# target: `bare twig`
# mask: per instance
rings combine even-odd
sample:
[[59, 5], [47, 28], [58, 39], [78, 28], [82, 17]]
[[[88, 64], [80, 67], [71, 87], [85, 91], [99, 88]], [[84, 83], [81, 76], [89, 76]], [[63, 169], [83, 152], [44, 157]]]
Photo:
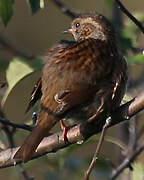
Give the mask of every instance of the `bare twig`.
[[[75, 126], [70, 129], [67, 134], [68, 142], [63, 141], [62, 132], [51, 135], [43, 139], [41, 143], [39, 145], [33, 157], [33, 159], [39, 157], [43, 155], [51, 152], [55, 152], [70, 145], [80, 141], [82, 140], [84, 141], [88, 139], [89, 137], [102, 131], [103, 125], [104, 127], [105, 121], [102, 119], [97, 120], [99, 121], [86, 122]], [[140, 111], [144, 109], [144, 92], [132, 100], [118, 108], [111, 116], [112, 120], [110, 126], [108, 127], [112, 126], [129, 119]], [[8, 149], [4, 151], [0, 152], [0, 161], [2, 165], [0, 167], [1, 168], [12, 166], [17, 164], [21, 162], [19, 161], [13, 160], [13, 157], [19, 147], [16, 148]]]
[[121, 173], [124, 169], [129, 167], [131, 164], [136, 158], [144, 149], [144, 141], [139, 144], [141, 145], [138, 145], [134, 152], [124, 159], [122, 163], [120, 164], [116, 170], [114, 170], [110, 178], [108, 179], [111, 180], [115, 180]]
[[4, 82], [0, 82], [0, 88], [2, 88], [6, 86], [7, 84], [7, 82], [5, 80]]
[[74, 18], [77, 16], [77, 13], [74, 12], [69, 8], [60, 0], [52, 0], [53, 4], [54, 2], [55, 4], [62, 12], [68, 16], [73, 19]]
[[21, 163], [20, 165], [19, 163], [20, 171], [22, 175], [25, 180], [34, 180], [34, 177], [33, 176], [29, 176], [27, 172]]
[[20, 128], [26, 130], [31, 131], [33, 127], [23, 123], [16, 123], [1, 117], [0, 118], [0, 123], [4, 124], [5, 125], [11, 126], [15, 128]]
[[138, 26], [140, 30], [144, 33], [144, 27], [141, 22], [136, 19], [124, 6], [119, 0], [114, 0], [117, 2], [118, 6], [124, 14], [125, 14]]
[[100, 138], [98, 142], [98, 144], [96, 148], [96, 150], [94, 154], [93, 158], [85, 175], [85, 176], [84, 180], [89, 180], [89, 177], [92, 171], [92, 170], [94, 167], [98, 158], [99, 152], [100, 154], [100, 150], [102, 146], [102, 145], [105, 135], [107, 127], [109, 126], [111, 121], [111, 117], [110, 116], [107, 120], [106, 118], [106, 122], [104, 126], [103, 127], [102, 132]]
[[[0, 129], [4, 130], [5, 133], [7, 137], [9, 143], [9, 147], [14, 147], [14, 143], [13, 139], [12, 130], [11, 131], [7, 125], [2, 125], [4, 126]], [[12, 126], [12, 128], [13, 128], [13, 127]], [[14, 127], [14, 129], [15, 129], [15, 128]]]
[[135, 47], [131, 47], [131, 51], [135, 54], [142, 53], [140, 54], [144, 54], [144, 48]]
[[[11, 127], [13, 128], [11, 130], [6, 124], [2, 124], [1, 128], [4, 132], [7, 137], [8, 143], [9, 143], [9, 147], [12, 147], [10, 148], [14, 147], [13, 134], [15, 127]], [[5, 116], [5, 114], [1, 111], [0, 111], [0, 115], [3, 120]]]

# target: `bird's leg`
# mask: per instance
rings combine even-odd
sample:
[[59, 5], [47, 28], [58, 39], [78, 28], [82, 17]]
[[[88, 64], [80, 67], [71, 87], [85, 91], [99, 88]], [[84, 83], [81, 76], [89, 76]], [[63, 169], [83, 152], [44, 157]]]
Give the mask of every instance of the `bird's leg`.
[[67, 133], [70, 128], [70, 127], [65, 125], [64, 120], [60, 120], [60, 124], [62, 131], [63, 129], [62, 137], [64, 141], [68, 141], [67, 134]]
[[73, 125], [69, 126], [65, 125], [64, 120], [60, 120], [60, 124], [62, 131], [63, 129], [62, 137], [64, 141], [68, 141], [67, 134], [69, 130], [70, 129], [76, 125]]

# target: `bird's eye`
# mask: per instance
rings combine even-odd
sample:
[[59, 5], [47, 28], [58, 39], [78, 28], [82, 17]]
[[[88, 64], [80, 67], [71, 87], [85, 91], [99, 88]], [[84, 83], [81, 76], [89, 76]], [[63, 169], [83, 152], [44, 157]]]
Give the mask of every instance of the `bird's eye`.
[[77, 29], [80, 25], [80, 23], [76, 23], [75, 27], [76, 26]]

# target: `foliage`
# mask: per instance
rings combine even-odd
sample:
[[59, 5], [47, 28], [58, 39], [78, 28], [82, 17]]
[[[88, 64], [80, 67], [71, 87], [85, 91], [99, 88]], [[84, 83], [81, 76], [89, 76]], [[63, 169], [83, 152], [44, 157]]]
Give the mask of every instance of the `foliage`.
[[33, 14], [35, 14], [38, 10], [39, 12], [40, 8], [44, 8], [44, 0], [27, 0], [27, 1], [31, 8]]
[[[15, 0], [0, 0], [0, 17], [1, 17], [4, 24], [6, 26], [11, 19], [13, 15], [14, 12], [13, 11], [14, 4]], [[27, 0], [27, 2], [30, 7], [33, 14], [34, 14], [39, 10], [41, 9], [39, 8], [44, 8], [44, 0]]]
[[6, 77], [8, 85], [7, 91], [6, 92], [3, 98], [2, 103], [3, 104], [4, 104], [7, 98], [11, 91], [21, 80], [25, 78], [32, 73], [37, 70], [41, 68], [42, 66], [42, 60], [39, 58], [31, 60], [30, 61], [23, 58], [14, 58], [9, 64], [9, 65], [6, 71]]
[[14, 0], [0, 0], [0, 15], [4, 24], [7, 25], [7, 24], [11, 18], [13, 14], [13, 10]]
[[139, 54], [132, 56], [127, 56], [126, 58], [128, 63], [130, 63], [143, 64], [144, 62], [144, 55], [139, 53]]

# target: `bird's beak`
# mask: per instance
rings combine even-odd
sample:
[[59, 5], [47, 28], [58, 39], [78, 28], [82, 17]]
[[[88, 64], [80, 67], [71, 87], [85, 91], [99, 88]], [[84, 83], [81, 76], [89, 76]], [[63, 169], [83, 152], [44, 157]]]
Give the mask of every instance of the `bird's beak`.
[[72, 29], [70, 28], [67, 30], [61, 32], [63, 33], [66, 34], [64, 33], [68, 33], [72, 34]]

